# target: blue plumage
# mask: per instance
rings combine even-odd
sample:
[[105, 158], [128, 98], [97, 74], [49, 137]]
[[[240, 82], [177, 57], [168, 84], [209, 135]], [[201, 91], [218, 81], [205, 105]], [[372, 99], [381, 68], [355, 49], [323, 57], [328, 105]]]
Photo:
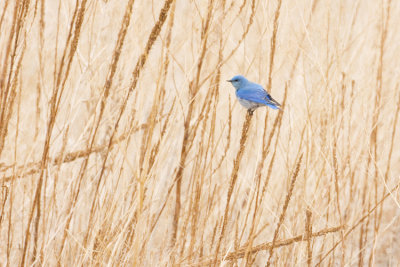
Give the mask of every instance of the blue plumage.
[[280, 109], [280, 104], [275, 100], [271, 96], [261, 85], [251, 82], [241, 75], [236, 75], [231, 80], [227, 80], [234, 86], [236, 90], [236, 95], [240, 103], [251, 113], [257, 108], [261, 106], [267, 106], [273, 109]]

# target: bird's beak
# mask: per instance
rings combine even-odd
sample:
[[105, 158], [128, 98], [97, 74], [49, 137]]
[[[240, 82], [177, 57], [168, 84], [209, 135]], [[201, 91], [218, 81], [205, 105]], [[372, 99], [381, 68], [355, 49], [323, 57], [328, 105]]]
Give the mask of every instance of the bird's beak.
[[232, 80], [227, 80], [227, 82], [232, 82]]

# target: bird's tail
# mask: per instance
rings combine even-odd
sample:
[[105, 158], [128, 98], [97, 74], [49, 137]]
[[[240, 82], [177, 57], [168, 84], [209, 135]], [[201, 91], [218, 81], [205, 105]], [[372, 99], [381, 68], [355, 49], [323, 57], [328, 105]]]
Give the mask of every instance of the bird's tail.
[[278, 107], [282, 106], [281, 105], [281, 104], [276, 101], [276, 100], [271, 97], [270, 96], [269, 102], [274, 105]]
[[281, 107], [281, 104], [277, 102], [274, 98], [272, 98], [270, 94], [268, 94], [265, 100], [266, 100], [268, 104], [267, 105], [272, 108], [274, 109], [278, 109], [281, 110], [280, 105]]
[[279, 104], [279, 106], [273, 103], [269, 103], [266, 105], [273, 109], [277, 109], [282, 110], [280, 106]]

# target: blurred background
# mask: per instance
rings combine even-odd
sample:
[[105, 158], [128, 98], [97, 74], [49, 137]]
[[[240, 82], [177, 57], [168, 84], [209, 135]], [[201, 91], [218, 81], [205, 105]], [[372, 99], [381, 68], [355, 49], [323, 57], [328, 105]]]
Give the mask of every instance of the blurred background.
[[[106, 265], [117, 266], [260, 266], [349, 265], [396, 266], [400, 264], [400, 211], [398, 187], [400, 182], [399, 81], [400, 36], [397, 25], [400, 8], [398, 1], [325, 1], [321, 0], [273, 1], [246, 0], [240, 1], [198, 1], [90, 0], [72, 1], [21, 0], [17, 1], [0, 1], [0, 174], [1, 183], [0, 200], [1, 266], [27, 265], [52, 266]], [[281, 111], [259, 107], [250, 119], [236, 100], [234, 88], [226, 81], [238, 73], [253, 81], [262, 84], [283, 107]]]

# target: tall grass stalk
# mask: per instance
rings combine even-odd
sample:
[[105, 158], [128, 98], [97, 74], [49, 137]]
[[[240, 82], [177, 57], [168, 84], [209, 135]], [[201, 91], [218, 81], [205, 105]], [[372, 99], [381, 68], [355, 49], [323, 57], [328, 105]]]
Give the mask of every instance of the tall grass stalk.
[[[400, 246], [396, 238], [400, 224], [398, 213], [400, 99], [397, 56], [400, 37], [396, 28], [400, 6], [396, 1], [342, 1], [338, 3], [317, 0], [275, 1], [246, 0], [200, 1], [91, 0], [73, 1], [20, 0], [0, 2], [0, 255], [3, 266], [125, 266], [213, 266], [226, 265], [251, 266], [400, 265]], [[225, 81], [237, 74], [241, 74], [264, 86], [282, 106], [282, 111], [259, 107], [251, 117], [236, 99], [234, 88]]]

